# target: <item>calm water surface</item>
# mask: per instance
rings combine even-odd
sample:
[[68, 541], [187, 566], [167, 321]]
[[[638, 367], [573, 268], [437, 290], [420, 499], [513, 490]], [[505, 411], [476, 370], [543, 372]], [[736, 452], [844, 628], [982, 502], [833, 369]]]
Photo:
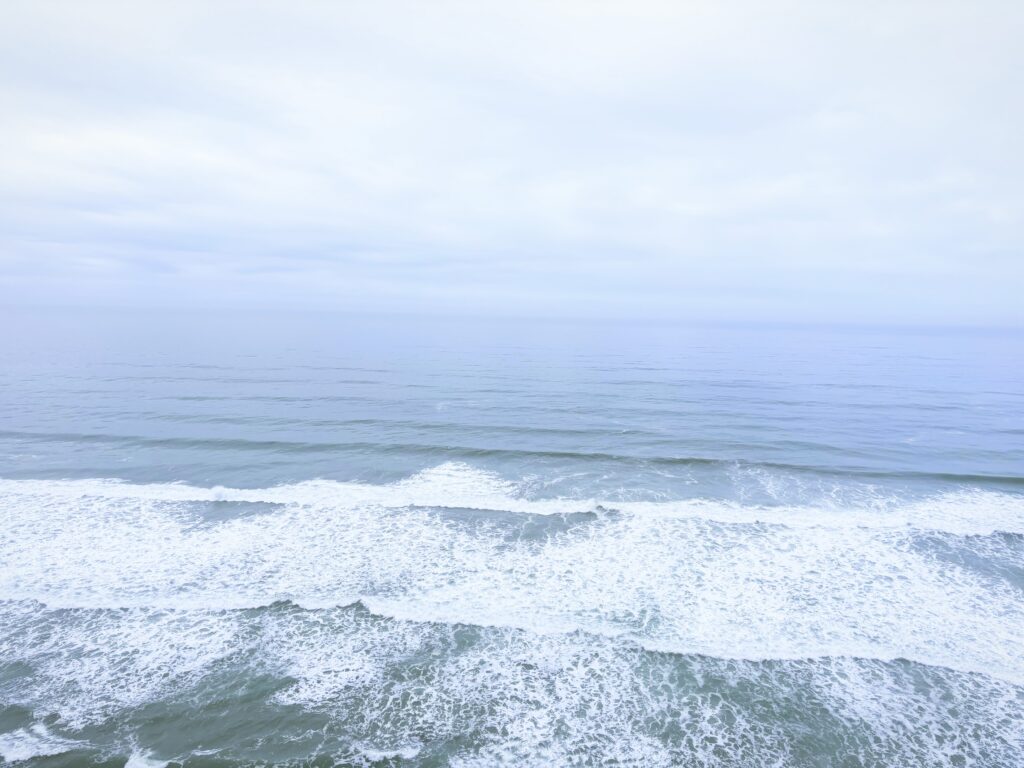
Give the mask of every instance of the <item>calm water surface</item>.
[[229, 766], [258, 763], [342, 765], [1024, 766], [1024, 336], [1018, 333], [531, 323], [354, 318], [337, 315], [111, 314], [6, 314], [0, 340], [0, 757], [21, 765]]

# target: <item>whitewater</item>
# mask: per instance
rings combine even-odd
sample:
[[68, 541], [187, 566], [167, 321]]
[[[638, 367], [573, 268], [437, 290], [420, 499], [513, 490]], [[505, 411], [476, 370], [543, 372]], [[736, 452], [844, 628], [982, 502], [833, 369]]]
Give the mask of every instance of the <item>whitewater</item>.
[[1024, 765], [1024, 380], [1019, 336], [917, 335], [655, 328], [476, 328], [359, 323], [347, 327], [221, 327], [182, 319], [155, 327], [58, 325], [4, 338], [0, 422], [0, 761], [21, 766], [109, 764], [139, 767], [275, 764], [408, 766], [575, 765], [698, 766]]

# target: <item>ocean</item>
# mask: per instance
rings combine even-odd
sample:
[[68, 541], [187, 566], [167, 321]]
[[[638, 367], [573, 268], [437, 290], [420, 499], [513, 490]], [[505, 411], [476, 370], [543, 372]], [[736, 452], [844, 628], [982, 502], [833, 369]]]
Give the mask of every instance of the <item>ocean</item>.
[[1024, 766], [1024, 333], [995, 331], [357, 317], [326, 313], [167, 312], [8, 312], [0, 342], [0, 758], [18, 766], [310, 765], [393, 766]]

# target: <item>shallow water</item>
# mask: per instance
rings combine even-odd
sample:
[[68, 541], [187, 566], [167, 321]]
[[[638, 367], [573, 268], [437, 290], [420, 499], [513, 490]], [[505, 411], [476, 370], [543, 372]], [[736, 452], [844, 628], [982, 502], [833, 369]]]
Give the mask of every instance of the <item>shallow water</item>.
[[1024, 337], [1006, 332], [700, 327], [347, 318], [333, 315], [109, 315], [10, 314], [0, 355], [0, 756], [26, 766], [296, 763], [368, 765], [1016, 766], [1024, 759]]

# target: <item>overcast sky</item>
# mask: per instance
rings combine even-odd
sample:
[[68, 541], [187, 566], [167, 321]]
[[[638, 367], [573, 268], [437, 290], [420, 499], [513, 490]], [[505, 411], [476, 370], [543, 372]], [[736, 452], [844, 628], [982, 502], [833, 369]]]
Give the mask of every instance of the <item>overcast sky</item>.
[[8, 0], [0, 11], [0, 285], [9, 303], [49, 305], [294, 307], [499, 314], [1015, 325], [1024, 318], [1024, 2], [836, 2], [504, 3], [123, 2]]

